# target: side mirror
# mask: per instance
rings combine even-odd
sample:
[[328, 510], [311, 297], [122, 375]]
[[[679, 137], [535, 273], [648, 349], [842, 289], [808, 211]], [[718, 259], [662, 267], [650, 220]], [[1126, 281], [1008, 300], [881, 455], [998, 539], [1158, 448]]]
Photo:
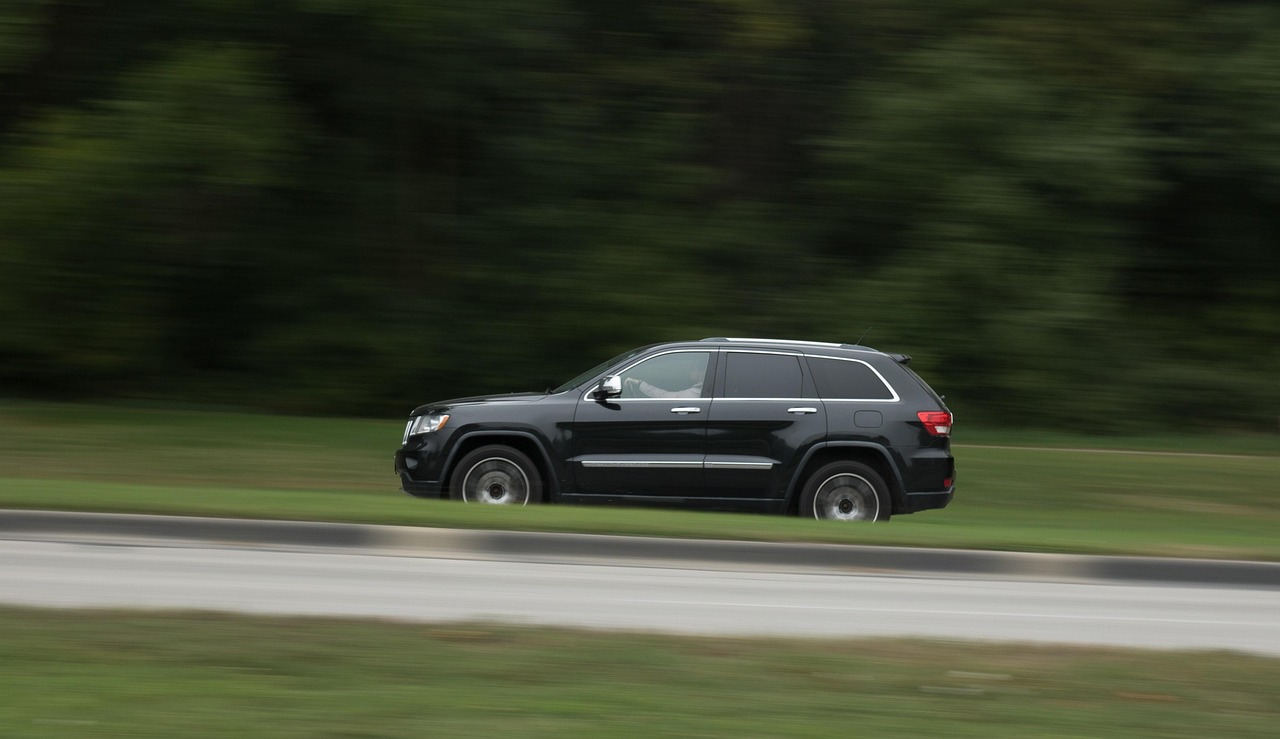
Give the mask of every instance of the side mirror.
[[593, 391], [593, 395], [597, 400], [601, 400], [612, 397], [619, 397], [622, 392], [622, 379], [620, 376], [612, 375], [603, 378]]

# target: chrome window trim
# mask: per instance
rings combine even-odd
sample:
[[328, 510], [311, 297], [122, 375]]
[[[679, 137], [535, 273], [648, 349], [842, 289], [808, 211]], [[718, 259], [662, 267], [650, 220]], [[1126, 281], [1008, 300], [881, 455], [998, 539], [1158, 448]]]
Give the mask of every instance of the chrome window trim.
[[837, 398], [821, 399], [825, 403], [842, 403], [846, 402], [865, 403], [895, 403], [900, 402], [900, 398], [895, 397], [891, 399], [871, 399], [849, 398]]
[[761, 397], [756, 397], [746, 398], [717, 396], [715, 400], [723, 402], [736, 402], [740, 401], [751, 402], [806, 402], [811, 403], [816, 401], [820, 402], [822, 400], [816, 397], [804, 398]]
[[[718, 395], [693, 397], [687, 399], [693, 402], [719, 400], [748, 401], [813, 400], [828, 402], [900, 403], [901, 397], [893, 386], [874, 366], [862, 359], [815, 354], [799, 351], [728, 347], [713, 348], [685, 347], [659, 352], [642, 358], [605, 375], [620, 375], [645, 361], [670, 354], [685, 353], [742, 353], [811, 358], [859, 363], [869, 368], [890, 392], [892, 397], [887, 399], [863, 398], [823, 398], [816, 394], [810, 397], [763, 397], [741, 398]], [[671, 402], [674, 398], [625, 398], [615, 397], [607, 400], [612, 403], [647, 402]], [[772, 340], [772, 343], [784, 343], [800, 347], [804, 345], [816, 345], [838, 347], [842, 345], [811, 342]], [[595, 388], [593, 384], [579, 398], [584, 401], [597, 401], [592, 395]], [[768, 341], [749, 339], [729, 339], [729, 341]], [[866, 351], [853, 349], [843, 349], [843, 351]]]
[[[711, 397], [697, 397], [647, 398], [621, 398], [615, 397], [606, 399], [608, 403], [614, 403], [649, 402], [660, 401], [670, 404], [681, 401], [689, 401], [694, 404], [701, 402], [709, 402]], [[596, 401], [593, 397], [587, 397], [586, 400]]]

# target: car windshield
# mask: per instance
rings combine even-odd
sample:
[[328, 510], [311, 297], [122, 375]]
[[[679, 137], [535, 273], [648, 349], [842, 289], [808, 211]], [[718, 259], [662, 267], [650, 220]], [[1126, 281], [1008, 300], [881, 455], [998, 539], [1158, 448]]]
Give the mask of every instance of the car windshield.
[[609, 367], [622, 362], [649, 348], [648, 346], [629, 350], [591, 368], [551, 391], [553, 393], [559, 393], [568, 391], [595, 377]]

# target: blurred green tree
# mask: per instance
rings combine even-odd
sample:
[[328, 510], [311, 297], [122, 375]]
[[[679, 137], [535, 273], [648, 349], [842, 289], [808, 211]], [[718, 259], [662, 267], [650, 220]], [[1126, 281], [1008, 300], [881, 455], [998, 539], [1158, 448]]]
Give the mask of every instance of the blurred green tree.
[[0, 11], [0, 392], [169, 398], [319, 412], [397, 412], [425, 397], [550, 385], [629, 345], [697, 335], [773, 335], [867, 342], [909, 354], [966, 417], [1090, 428], [1161, 421], [1274, 427], [1280, 404], [1272, 366], [1280, 357], [1280, 209], [1280, 12], [1263, 2], [1052, 0], [1032, 6], [997, 2], [705, 0], [495, 0], [461, 5], [407, 0], [176, 0], [171, 3], [13, 0]]

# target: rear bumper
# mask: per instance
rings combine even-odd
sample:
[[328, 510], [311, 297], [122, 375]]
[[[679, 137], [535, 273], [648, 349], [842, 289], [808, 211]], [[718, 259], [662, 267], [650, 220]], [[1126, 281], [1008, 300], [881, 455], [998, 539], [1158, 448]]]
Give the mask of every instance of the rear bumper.
[[934, 492], [915, 492], [906, 494], [906, 508], [905, 513], [911, 513], [924, 510], [945, 508], [954, 497], [955, 485], [944, 491]]
[[924, 510], [945, 508], [954, 496], [957, 471], [955, 461], [947, 444], [941, 446], [916, 447], [904, 461], [903, 484], [906, 490], [902, 500], [902, 513], [911, 513]]

